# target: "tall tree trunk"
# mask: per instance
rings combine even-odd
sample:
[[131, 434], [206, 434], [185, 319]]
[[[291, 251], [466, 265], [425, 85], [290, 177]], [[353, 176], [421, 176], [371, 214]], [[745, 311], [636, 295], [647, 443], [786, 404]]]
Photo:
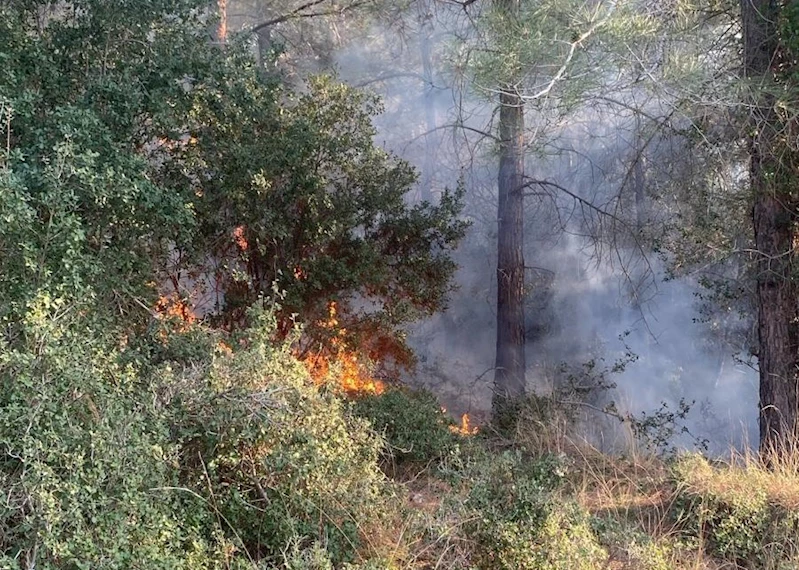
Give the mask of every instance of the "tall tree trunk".
[[220, 20], [217, 31], [217, 39], [221, 44], [225, 44], [227, 40], [228, 29], [227, 10], [227, 6], [228, 0], [217, 0]]
[[781, 450], [784, 445], [794, 443], [797, 433], [797, 409], [798, 399], [797, 367], [799, 360], [797, 353], [797, 322], [799, 318], [796, 283], [792, 274], [796, 218], [792, 188], [795, 184], [790, 167], [790, 151], [782, 146], [778, 137], [782, 126], [775, 109], [774, 85], [779, 76], [779, 46], [778, 24], [781, 3], [777, 0], [741, 0], [744, 47], [744, 73], [752, 82], [750, 153], [750, 178], [752, 187], [754, 234], [758, 258], [757, 269], [757, 298], [758, 310], [760, 397], [760, 450], [766, 454]]
[[500, 154], [498, 184], [498, 252], [497, 275], [497, 330], [494, 411], [499, 413], [509, 400], [523, 396], [525, 392], [525, 373], [524, 286], [523, 225], [523, 155], [524, 129], [523, 102], [517, 94], [508, 92], [500, 94]]
[[[499, 132], [498, 217], [497, 309], [497, 327], [494, 395], [492, 404], [495, 417], [500, 419], [509, 402], [524, 395], [526, 386], [525, 375], [526, 364], [525, 353], [524, 302], [523, 212], [524, 136], [524, 102], [513, 85], [507, 84], [500, 87]], [[510, 14], [518, 13], [519, 0], [495, 0], [496, 6]]]

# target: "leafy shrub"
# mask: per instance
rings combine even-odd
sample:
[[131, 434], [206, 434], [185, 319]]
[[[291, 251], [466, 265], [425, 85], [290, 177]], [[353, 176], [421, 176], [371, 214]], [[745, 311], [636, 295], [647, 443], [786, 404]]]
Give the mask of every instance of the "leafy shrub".
[[799, 544], [796, 539], [799, 528], [799, 512], [793, 503], [791, 486], [799, 485], [799, 480], [783, 482], [778, 490], [775, 485], [776, 475], [753, 465], [747, 468], [732, 466], [717, 468], [699, 455], [690, 455], [680, 459], [675, 465], [673, 471], [678, 490], [675, 506], [675, 516], [689, 536], [704, 539], [707, 548], [714, 555], [748, 568], [775, 568], [799, 555]]
[[[0, 567], [60, 569], [85, 568], [118, 569], [137, 567], [160, 569], [253, 568], [253, 561], [271, 567], [288, 563], [284, 555], [297, 545], [296, 562], [328, 560], [336, 567], [370, 558], [372, 546], [365, 541], [374, 525], [380, 525], [393, 495], [376, 462], [382, 443], [365, 421], [347, 415], [343, 402], [318, 390], [308, 378], [304, 367], [292, 355], [289, 343], [273, 341], [275, 317], [263, 316], [246, 341], [249, 347], [234, 355], [214, 355], [211, 332], [198, 342], [189, 362], [157, 355], [146, 367], [136, 365], [154, 356], [134, 341], [123, 351], [116, 343], [95, 336], [79, 318], [68, 327], [53, 317], [54, 312], [44, 309], [32, 311], [25, 333], [31, 344], [15, 349], [0, 346], [0, 563]], [[324, 545], [324, 552], [310, 556], [313, 544]], [[143, 351], [137, 355], [128, 353], [134, 345]], [[203, 337], [197, 329], [186, 338]]]
[[115, 345], [94, 335], [86, 323], [68, 322], [69, 307], [57, 301], [45, 302], [43, 297], [29, 310], [19, 346], [0, 345], [0, 489], [0, 568], [66, 568], [126, 569], [132, 567], [174, 569], [210, 568], [226, 560], [228, 546], [204, 500], [192, 494], [169, 491], [181, 486], [176, 466], [180, 449], [171, 437], [170, 421], [151, 388], [133, 367], [122, 365]]
[[209, 372], [192, 391], [191, 400], [182, 400], [179, 415], [189, 419], [182, 435], [184, 442], [182, 461], [188, 486], [212, 500], [226, 523], [230, 540], [238, 539], [251, 557], [278, 564], [289, 544], [324, 544], [334, 566], [356, 560], [365, 549], [370, 526], [380, 524], [391, 497], [390, 488], [376, 462], [382, 443], [365, 421], [348, 415], [341, 400], [319, 390], [309, 378], [306, 368], [293, 356], [289, 342], [275, 343], [270, 339], [275, 326], [274, 314], [260, 316], [260, 329], [254, 329], [247, 343], [250, 347], [228, 358], [217, 358]]
[[613, 517], [592, 517], [591, 526], [600, 543], [608, 548], [613, 560], [620, 562], [626, 568], [637, 570], [671, 570], [674, 566], [672, 560], [674, 545], [667, 542], [657, 541], [651, 536], [630, 524]]
[[[283, 567], [287, 570], [336, 570], [331, 558], [328, 549], [322, 544], [315, 542], [309, 546], [303, 547], [295, 542], [287, 550], [284, 555], [284, 562]], [[379, 561], [369, 560], [359, 564], [346, 563], [338, 567], [341, 570], [386, 570], [387, 565]]]
[[542, 461], [522, 461], [520, 454], [507, 452], [477, 469], [475, 473], [476, 479], [466, 502], [473, 513], [466, 526], [467, 532], [476, 544], [475, 561], [479, 568], [495, 570], [582, 570], [602, 567], [606, 558], [605, 552], [597, 542], [588, 523], [588, 517], [577, 505], [561, 502], [553, 492], [562, 476], [555, 458], [549, 456]]
[[380, 395], [372, 395], [361, 398], [353, 404], [353, 410], [356, 415], [369, 420], [375, 430], [383, 435], [387, 445], [383, 455], [399, 463], [406, 461], [427, 462], [445, 457], [454, 449], [457, 443], [457, 438], [449, 428], [454, 425], [452, 419], [442, 410], [435, 397], [428, 391], [415, 391], [394, 388]]

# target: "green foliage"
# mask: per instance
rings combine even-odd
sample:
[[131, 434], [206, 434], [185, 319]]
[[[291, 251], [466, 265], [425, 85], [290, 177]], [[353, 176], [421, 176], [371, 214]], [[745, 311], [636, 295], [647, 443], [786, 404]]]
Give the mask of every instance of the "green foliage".
[[337, 566], [334, 565], [330, 555], [325, 546], [316, 542], [307, 547], [300, 547], [297, 543], [293, 543], [289, 549], [284, 553], [284, 567], [288, 570], [334, 570], [339, 567], [342, 570], [386, 570], [387, 565], [379, 561], [372, 560], [361, 563], [347, 563]]
[[190, 487], [201, 493], [207, 490], [219, 512], [230, 527], [230, 540], [238, 539], [251, 557], [277, 563], [289, 543], [324, 543], [333, 563], [352, 561], [363, 548], [369, 525], [378, 525], [391, 496], [376, 462], [382, 442], [365, 422], [347, 415], [342, 401], [321, 392], [310, 380], [304, 366], [294, 358], [288, 343], [276, 345], [268, 339], [275, 331], [274, 316], [270, 316], [272, 323], [247, 340], [248, 348], [232, 357], [216, 359], [203, 383], [192, 387], [193, 396], [181, 402], [177, 416], [188, 419], [180, 437], [184, 442], [182, 459]]
[[5, 316], [24, 314], [26, 304], [44, 291], [53, 296], [96, 299], [92, 311], [129, 314], [134, 296], [151, 298], [155, 256], [164, 241], [188, 234], [194, 221], [183, 192], [154, 182], [145, 146], [163, 135], [168, 114], [178, 124], [186, 98], [178, 80], [216, 58], [201, 30], [200, 3], [134, 0], [123, 4], [84, 0], [56, 8], [44, 2], [13, 1], [0, 5], [0, 43], [4, 45], [0, 78], [0, 105], [5, 111], [0, 131], [4, 143], [3, 170], [0, 181], [0, 208], [3, 212], [0, 246], [4, 253], [0, 292]]
[[596, 516], [591, 518], [591, 526], [600, 543], [612, 552], [614, 558], [622, 560], [626, 567], [633, 568], [637, 570], [671, 570], [673, 566], [671, 560], [673, 545], [664, 541], [656, 541], [653, 537], [626, 521], [625, 522], [613, 517], [602, 517]]
[[0, 5], [0, 41], [4, 46], [0, 79], [0, 133], [4, 142], [1, 207], [6, 214], [0, 245], [10, 253], [0, 295], [22, 307], [38, 288], [97, 297], [96, 309], [131, 316], [141, 298], [153, 305], [154, 285], [177, 276], [214, 274], [226, 291], [227, 325], [246, 315], [246, 308], [276, 284], [286, 292], [283, 333], [296, 313], [312, 327], [326, 315], [327, 302], [337, 299], [342, 316], [353, 298], [373, 300], [377, 310], [350, 318], [350, 334], [391, 341], [407, 362], [398, 325], [442, 307], [455, 266], [448, 254], [463, 234], [464, 224], [458, 221], [460, 193], [447, 193], [437, 204], [407, 205], [404, 196], [416, 179], [412, 167], [374, 145], [371, 118], [381, 107], [375, 98], [326, 78], [313, 79], [303, 95], [263, 74], [245, 41], [233, 41], [222, 50], [208, 42], [207, 4], [198, 0], [113, 2], [81, 0], [56, 9], [42, 3], [17, 1]]
[[[277, 320], [272, 313], [254, 318], [259, 325], [244, 338], [247, 348], [228, 357], [213, 352], [217, 334], [193, 330], [195, 351], [149, 360], [141, 342], [130, 342], [125, 350], [92, 332], [84, 318], [64, 318], [71, 308], [63, 300], [42, 299], [26, 316], [27, 350], [4, 349], [0, 358], [0, 477], [4, 491], [0, 504], [0, 562], [5, 568], [15, 560], [45, 568], [187, 568], [250, 567], [253, 560], [268, 565], [281, 563], [293, 544], [303, 552], [311, 544], [324, 544], [324, 558], [339, 567], [346, 561], [359, 561], [370, 555], [369, 529], [381, 524], [394, 496], [376, 462], [382, 442], [365, 421], [349, 416], [343, 403], [317, 389], [287, 343], [273, 342]], [[151, 342], [172, 344], [157, 335]]]
[[473, 514], [466, 526], [467, 532], [476, 544], [475, 556], [478, 568], [493, 569], [548, 570], [589, 569], [603, 567], [606, 554], [596, 541], [584, 512], [574, 504], [561, 502], [553, 492], [565, 473], [556, 458], [548, 456], [538, 461], [524, 461], [519, 454], [507, 452], [498, 457], [494, 457], [474, 471], [475, 480], [466, 502]]
[[5, 343], [0, 352], [0, 467], [0, 567], [81, 568], [212, 568], [223, 562], [227, 544], [203, 497], [171, 491], [181, 485], [177, 468], [180, 446], [171, 436], [172, 417], [160, 403], [155, 385], [143, 380], [134, 367], [124, 364], [113, 344], [95, 336], [85, 321], [67, 316], [81, 309], [62, 300], [40, 298], [27, 312], [23, 330], [27, 343], [26, 350], [12, 349]]
[[[294, 311], [314, 325], [332, 299], [375, 301], [378, 310], [358, 317], [374, 331], [399, 340], [397, 325], [442, 306], [454, 266], [448, 253], [462, 234], [459, 193], [445, 194], [437, 205], [407, 206], [404, 196], [416, 176], [408, 165], [374, 146], [370, 118], [380, 108], [376, 100], [327, 78], [314, 79], [302, 95], [261, 74], [244, 41], [220, 49], [209, 42], [207, 1], [195, 0], [76, 0], [66, 3], [13, 0], [0, 6], [0, 261], [0, 566], [51, 568], [232, 568], [300, 564], [337, 567], [369, 557], [369, 528], [380, 524], [392, 495], [376, 462], [383, 443], [365, 421], [352, 417], [338, 399], [315, 388], [287, 340]], [[253, 317], [255, 327], [228, 342], [241, 352], [218, 348], [222, 334], [152, 316], [159, 283], [185, 269], [185, 252], [195, 272], [210, 255], [221, 264], [234, 310], [244, 309], [274, 287], [285, 288], [284, 311]], [[249, 247], [241, 247], [231, 233], [240, 226]]]
[[[618, 3], [589, 6], [581, 2], [548, 0], [533, 3], [493, 2], [483, 11], [479, 20], [480, 31], [467, 50], [459, 43], [456, 67], [466, 71], [479, 96], [496, 96], [498, 87], [507, 86], [521, 95], [527, 107], [566, 114], [606, 79], [596, 72], [597, 65], [626, 74], [636, 67], [630, 64], [630, 53], [645, 51], [653, 38], [659, 31], [657, 22], [650, 14], [631, 3]], [[642, 54], [640, 62], [651, 56]]]
[[434, 395], [429, 392], [393, 388], [380, 395], [371, 395], [360, 398], [353, 403], [353, 410], [355, 414], [368, 420], [376, 431], [382, 434], [386, 443], [383, 453], [385, 458], [400, 463], [408, 461], [421, 462], [428, 462], [441, 459], [449, 455], [457, 445], [458, 437], [453, 434], [450, 428], [454, 423], [447, 413], [442, 410]]
[[[793, 506], [770, 495], [767, 477], [760, 477], [757, 469], [748, 473], [736, 468], [716, 469], [705, 459], [697, 455], [690, 455], [679, 460], [674, 466], [673, 472], [678, 491], [675, 503], [675, 516], [689, 536], [703, 539], [707, 548], [713, 555], [748, 568], [777, 568], [779, 564], [795, 559], [799, 552], [799, 546], [795, 539], [799, 523], [799, 514]], [[785, 492], [790, 493], [792, 489], [786, 488]]]
[[[462, 190], [442, 195], [437, 205], [425, 203], [409, 207], [405, 196], [417, 178], [410, 165], [376, 146], [371, 118], [381, 109], [377, 98], [325, 77], [309, 78], [306, 93], [300, 95], [261, 79], [256, 67], [251, 64], [224, 67], [213, 80], [191, 87], [195, 105], [186, 130], [197, 143], [182, 147], [179, 158], [163, 165], [160, 175], [171, 183], [197, 188], [191, 204], [199, 219], [199, 236], [184, 248], [200, 261], [209, 251], [229, 265], [223, 276], [230, 284], [225, 307], [228, 319], [237, 318], [259, 295], [270, 292], [274, 283], [286, 293], [283, 303], [286, 315], [297, 314], [307, 323], [306, 333], [318, 333], [315, 340], [329, 340], [314, 325], [327, 317], [328, 302], [337, 301], [339, 320], [346, 326], [354, 347], [380, 343], [374, 337], [401, 341], [397, 326], [443, 307], [455, 265], [448, 254], [464, 234], [465, 224], [457, 219], [461, 206]], [[349, 307], [354, 299], [374, 304], [367, 313]]]

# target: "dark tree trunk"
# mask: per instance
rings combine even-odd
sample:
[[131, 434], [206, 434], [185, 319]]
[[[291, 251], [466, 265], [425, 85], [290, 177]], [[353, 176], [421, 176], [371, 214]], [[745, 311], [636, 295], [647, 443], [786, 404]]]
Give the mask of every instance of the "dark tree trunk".
[[523, 159], [524, 127], [523, 100], [511, 87], [500, 94], [499, 128], [500, 150], [498, 185], [498, 252], [497, 275], [497, 329], [495, 387], [493, 406], [495, 415], [500, 416], [509, 401], [525, 395], [525, 373], [524, 286], [523, 227]]
[[777, 26], [781, 2], [774, 0], [741, 0], [745, 73], [753, 85], [753, 96], [750, 102], [750, 176], [752, 188], [754, 233], [757, 252], [757, 286], [760, 392], [760, 448], [762, 453], [769, 454], [793, 443], [797, 434], [797, 333], [798, 308], [797, 299], [797, 286], [792, 273], [796, 218], [790, 151], [780, 145], [779, 136], [782, 126], [775, 110], [774, 84], [779, 74], [779, 39]]

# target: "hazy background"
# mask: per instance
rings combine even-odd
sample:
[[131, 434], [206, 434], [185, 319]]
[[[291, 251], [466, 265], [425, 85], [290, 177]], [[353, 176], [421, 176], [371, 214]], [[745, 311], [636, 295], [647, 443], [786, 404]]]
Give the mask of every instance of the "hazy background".
[[[526, 203], [525, 251], [528, 291], [526, 303], [528, 388], [547, 395], [573, 381], [588, 382], [600, 378], [617, 386], [590, 399], [600, 408], [613, 400], [622, 414], [651, 414], [665, 405], [676, 412], [682, 399], [692, 404], [679, 445], [690, 447], [695, 438], [706, 438], [715, 452], [743, 446], [757, 431], [757, 373], [752, 361], [752, 319], [730, 301], [729, 306], [708, 303], [709, 291], [699, 283], [710, 272], [736, 274], [742, 269], [734, 265], [677, 270], [667, 243], [681, 230], [680, 180], [701, 177], [702, 166], [680, 137], [658, 129], [658, 119], [668, 115], [672, 125], [683, 119], [673, 112], [670, 94], [620, 84], [610, 93], [593, 94], [592, 103], [564, 107], [558, 99], [535, 103], [525, 110], [529, 144], [525, 174], [562, 187], [533, 187]], [[435, 200], [442, 190], [462, 183], [466, 191], [465, 217], [473, 223], [458, 252], [457, 288], [446, 311], [411, 328], [407, 333], [420, 362], [416, 375], [408, 381], [432, 389], [452, 413], [470, 412], [478, 418], [490, 409], [495, 348], [496, 250], [496, 102], [493, 92], [476, 87], [460, 66], [473, 29], [465, 11], [455, 5], [417, 1], [409, 12], [367, 24], [330, 23], [323, 34], [310, 27], [276, 28], [272, 36], [289, 45], [283, 62], [287, 77], [300, 83], [303, 72], [334, 70], [342, 80], [380, 94], [386, 111], [375, 120], [379, 144], [416, 165], [421, 177], [412, 200]], [[608, 450], [625, 444], [618, 422], [586, 409], [586, 437]], [[291, 55], [307, 44], [322, 45], [301, 57]], [[258, 20], [241, 16], [233, 27]], [[618, 362], [623, 370], [610, 372]]]

